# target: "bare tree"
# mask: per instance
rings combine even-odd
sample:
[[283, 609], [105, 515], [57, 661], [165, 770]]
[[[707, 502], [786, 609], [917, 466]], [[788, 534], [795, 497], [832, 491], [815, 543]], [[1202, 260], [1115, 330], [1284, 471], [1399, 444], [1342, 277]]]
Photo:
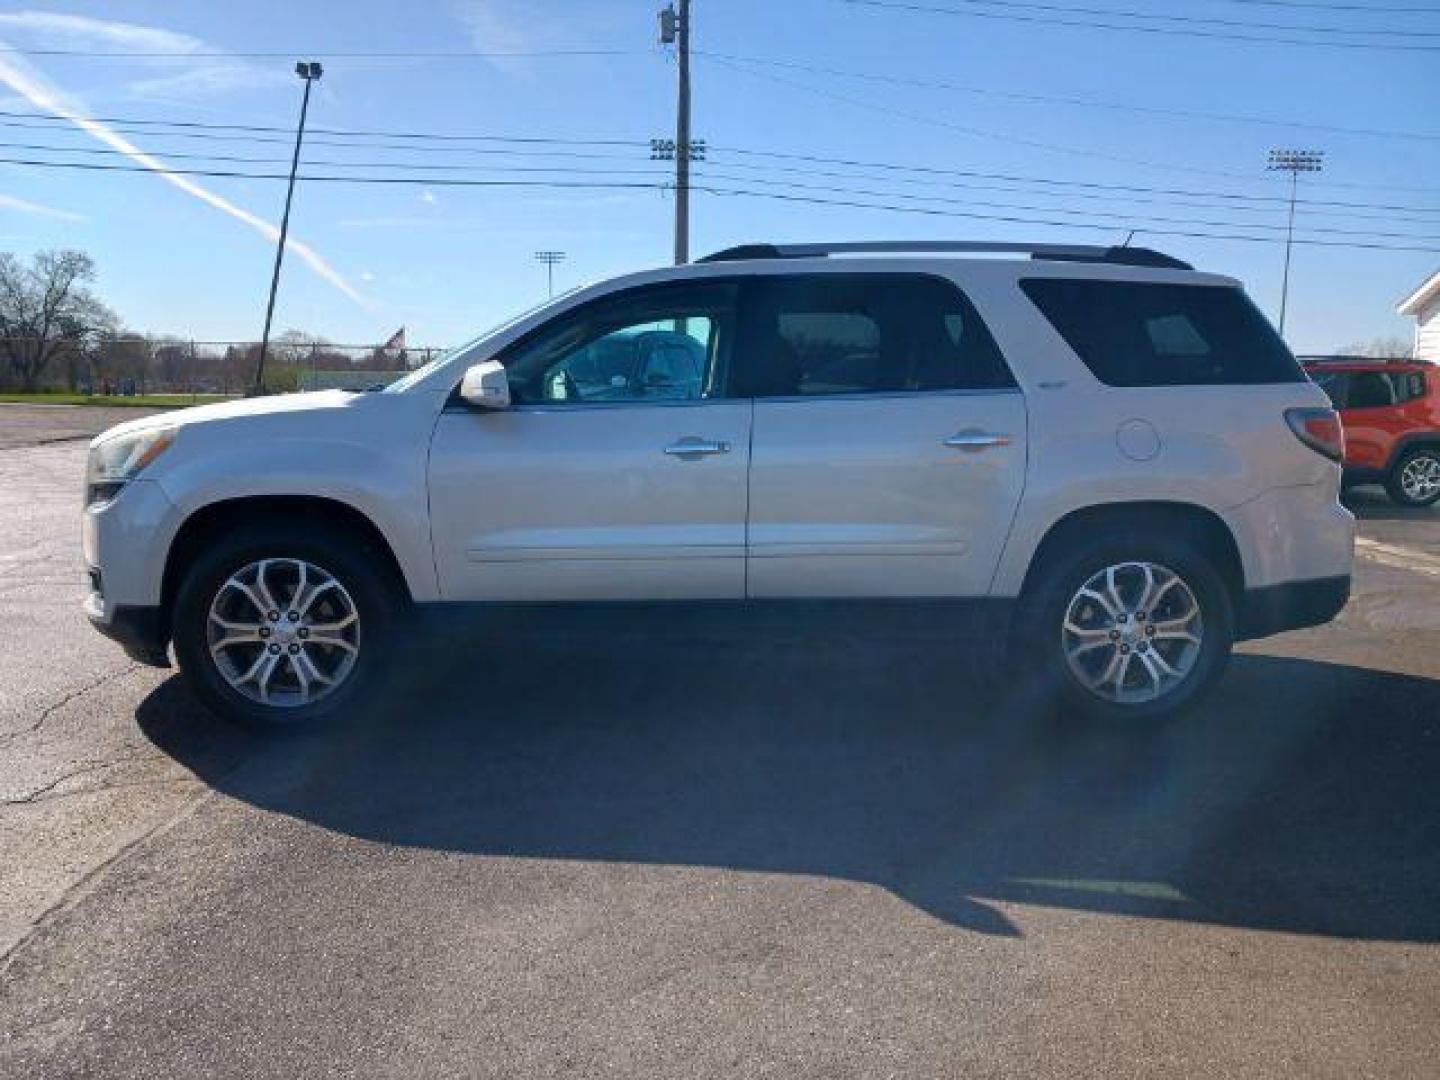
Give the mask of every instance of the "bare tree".
[[1394, 359], [1411, 357], [1413, 348], [1412, 343], [1409, 339], [1396, 335], [1378, 337], [1364, 342], [1353, 343], [1339, 349], [1337, 355], [1361, 357]]
[[13, 376], [27, 392], [35, 389], [47, 367], [58, 357], [82, 349], [87, 341], [116, 327], [117, 317], [85, 287], [95, 276], [94, 262], [86, 253], [72, 250], [53, 250], [36, 253], [28, 267], [11, 253], [0, 253], [0, 350]]

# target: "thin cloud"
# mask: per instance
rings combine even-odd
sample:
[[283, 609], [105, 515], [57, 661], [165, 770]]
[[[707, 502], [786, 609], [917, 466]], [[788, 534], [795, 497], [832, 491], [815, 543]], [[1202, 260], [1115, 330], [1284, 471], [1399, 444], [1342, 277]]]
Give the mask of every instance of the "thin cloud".
[[[280, 232], [276, 226], [204, 187], [188, 177], [172, 172], [165, 163], [145, 152], [103, 123], [86, 116], [76, 103], [37, 74], [25, 69], [24, 62], [14, 55], [0, 52], [0, 80], [36, 107], [66, 119], [96, 139], [114, 149], [182, 191], [248, 226], [272, 243], [278, 242]], [[346, 279], [307, 244], [289, 237], [286, 246], [318, 275], [358, 304], [366, 305], [365, 299]]]
[[21, 32], [37, 39], [47, 45], [57, 48], [82, 45], [105, 46], [118, 51], [150, 52], [180, 55], [212, 51], [200, 39], [184, 34], [142, 25], [69, 14], [35, 11], [0, 14], [0, 30]]
[[14, 196], [0, 193], [0, 210], [10, 210], [26, 214], [74, 222], [79, 222], [87, 220], [84, 215], [39, 204]]
[[[464, 27], [473, 46], [479, 51], [500, 53], [511, 52], [522, 53], [555, 45], [554, 27], [565, 25], [567, 45], [577, 45], [629, 26], [630, 13], [621, 9], [576, 11], [572, 0], [452, 0], [451, 11]], [[533, 71], [533, 64], [524, 57], [493, 57], [485, 62], [496, 68], [512, 72]]]
[[0, 14], [0, 33], [12, 34], [34, 47], [152, 54], [131, 59], [131, 63], [158, 73], [128, 83], [127, 90], [132, 97], [160, 100], [190, 100], [194, 97], [283, 82], [286, 74], [280, 70], [260, 67], [231, 56], [192, 35], [139, 24], [52, 12], [26, 11]]

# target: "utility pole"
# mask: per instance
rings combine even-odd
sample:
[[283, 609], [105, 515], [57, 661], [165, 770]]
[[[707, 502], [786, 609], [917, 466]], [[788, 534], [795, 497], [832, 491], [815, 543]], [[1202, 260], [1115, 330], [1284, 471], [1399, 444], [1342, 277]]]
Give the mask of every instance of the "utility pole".
[[556, 264], [565, 261], [567, 256], [565, 252], [553, 250], [535, 251], [534, 258], [546, 266], [547, 280], [547, 296], [553, 298], [553, 269]]
[[315, 62], [297, 62], [295, 72], [304, 82], [304, 90], [284, 209], [281, 222], [254, 385], [252, 392], [257, 395], [264, 393], [264, 370], [282, 261], [288, 230], [288, 224], [312, 83], [323, 75], [321, 63]]
[[[673, 148], [675, 164], [675, 222], [674, 259], [676, 266], [689, 262], [689, 222], [690, 162], [695, 153], [690, 134], [691, 93], [690, 66], [691, 0], [678, 0], [678, 12], [673, 2], [660, 12], [660, 42], [677, 45], [678, 82], [676, 132]], [[652, 140], [652, 159], [658, 142], [663, 149], [663, 141]]]
[[1269, 151], [1267, 169], [1271, 171], [1281, 171], [1290, 173], [1289, 201], [1281, 300], [1278, 324], [1279, 333], [1283, 337], [1285, 328], [1294, 222], [1298, 181], [1298, 175], [1302, 172], [1320, 172], [1323, 167], [1324, 151], [1284, 149], [1276, 149]]

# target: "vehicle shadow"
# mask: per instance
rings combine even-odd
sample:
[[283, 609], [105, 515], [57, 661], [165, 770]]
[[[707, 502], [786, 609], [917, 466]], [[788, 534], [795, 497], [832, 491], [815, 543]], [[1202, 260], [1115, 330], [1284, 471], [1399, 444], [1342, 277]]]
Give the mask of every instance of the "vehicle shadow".
[[953, 646], [917, 638], [877, 641], [843, 628], [802, 633], [786, 626], [641, 635], [594, 620], [562, 631], [511, 630], [462, 645], [426, 640], [383, 704], [323, 734], [289, 739], [237, 731], [216, 721], [171, 678], [141, 704], [138, 721], [154, 743], [231, 797], [356, 837], [393, 844], [483, 855], [698, 865], [825, 876], [878, 884], [955, 926], [992, 934], [1019, 933], [994, 900], [1293, 932], [1406, 941], [1440, 941], [1440, 681], [1300, 660], [1238, 655], [1218, 692], [1204, 709], [1168, 727], [1118, 731], [1058, 719], [1023, 701], [1023, 668], [969, 674]]
[[1381, 486], [1363, 486], [1348, 489], [1343, 493], [1342, 502], [1359, 520], [1384, 521], [1432, 521], [1440, 524], [1440, 504], [1424, 507], [1410, 507], [1402, 506], [1391, 501]]

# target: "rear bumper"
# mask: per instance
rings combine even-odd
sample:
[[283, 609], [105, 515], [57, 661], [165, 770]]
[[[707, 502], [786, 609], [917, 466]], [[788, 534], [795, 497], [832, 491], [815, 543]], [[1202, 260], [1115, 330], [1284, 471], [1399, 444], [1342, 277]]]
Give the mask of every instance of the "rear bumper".
[[1343, 469], [1343, 483], [1347, 485], [1383, 483], [1387, 475], [1385, 470], [1370, 467], [1345, 465]]
[[1243, 640], [1262, 637], [1286, 631], [1319, 625], [1331, 620], [1342, 610], [1349, 598], [1352, 579], [1346, 575], [1280, 584], [1262, 588], [1246, 590], [1241, 599], [1236, 621], [1237, 639]]

